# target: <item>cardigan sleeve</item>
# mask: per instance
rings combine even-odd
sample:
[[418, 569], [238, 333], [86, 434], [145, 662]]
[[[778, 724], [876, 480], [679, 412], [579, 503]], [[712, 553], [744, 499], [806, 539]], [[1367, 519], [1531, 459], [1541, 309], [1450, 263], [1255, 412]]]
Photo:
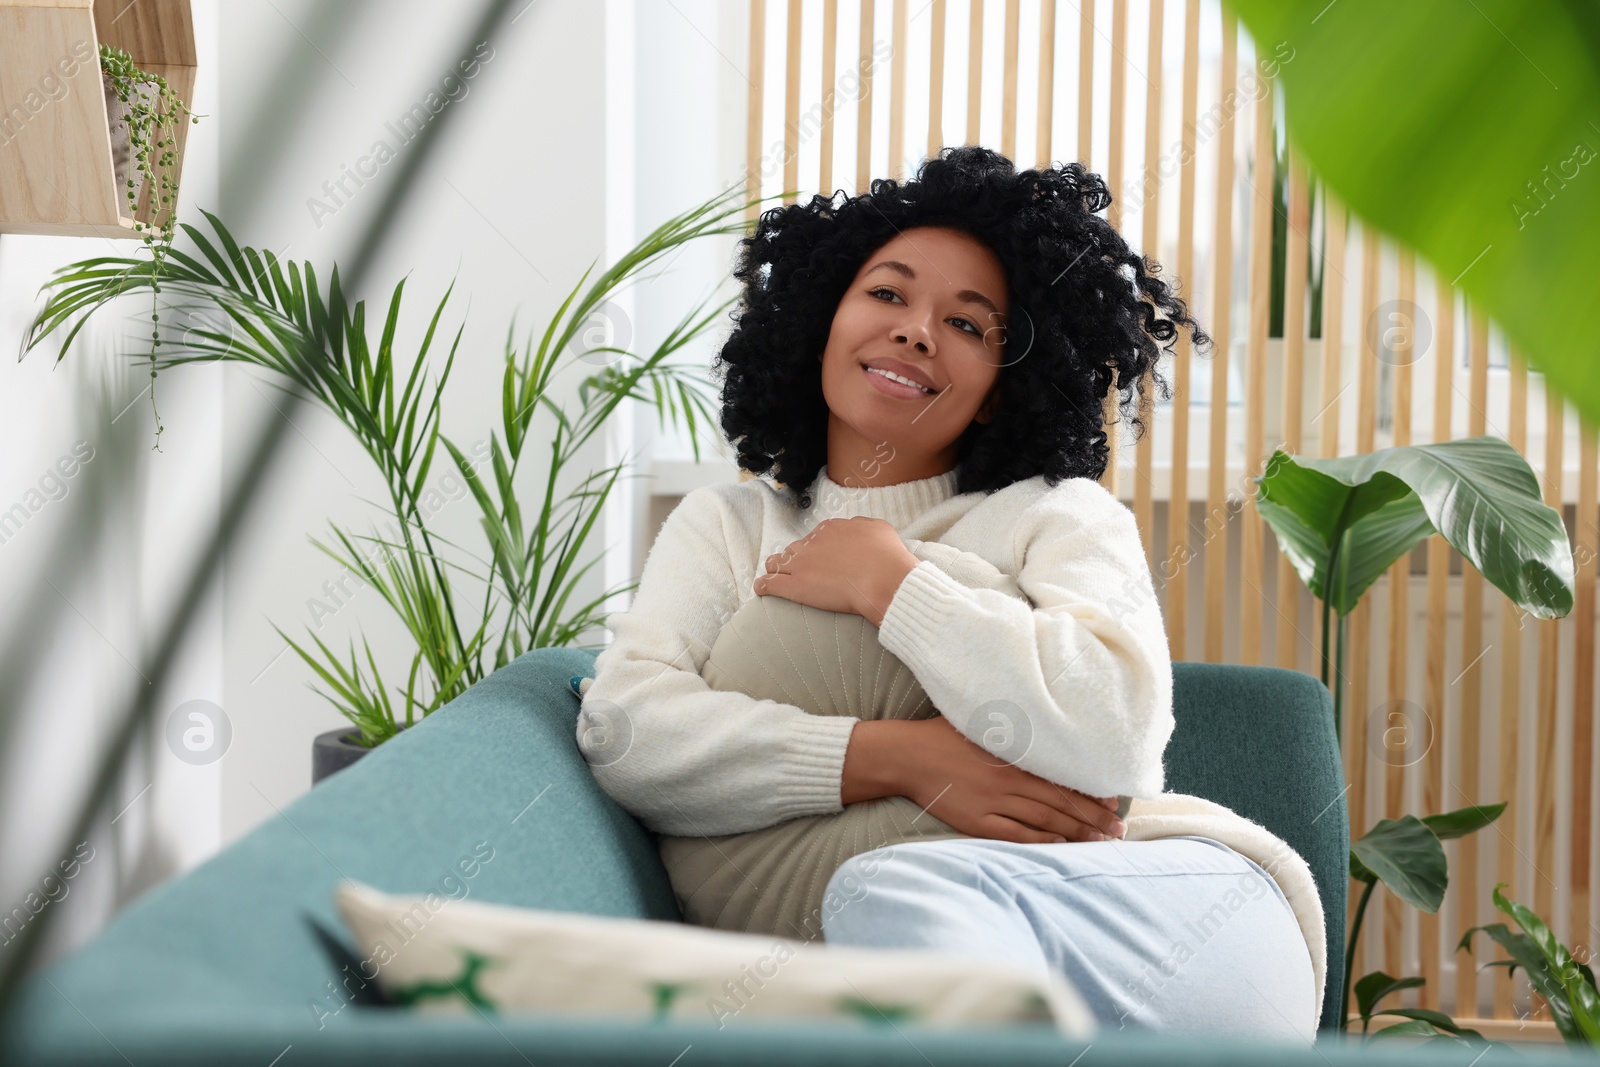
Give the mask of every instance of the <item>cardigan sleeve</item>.
[[691, 490], [670, 513], [652, 544], [629, 610], [607, 616], [614, 640], [595, 657], [595, 680], [584, 692], [576, 730], [578, 746], [601, 788], [653, 832], [677, 836], [712, 836], [758, 829], [801, 816], [841, 812], [841, 771], [856, 717], [812, 715], [800, 707], [735, 691], [714, 691], [699, 675], [719, 632], [740, 605], [725, 522], [734, 522], [716, 485]]
[[1170, 648], [1138, 529], [1131, 511], [1095, 480], [1067, 479], [1042, 494], [1020, 514], [1012, 548], [1020, 599], [994, 588], [967, 588], [924, 556], [899, 585], [880, 624], [879, 642], [909, 666], [937, 708], [969, 740], [1013, 764], [1056, 783], [1095, 796], [1155, 796], [1164, 790], [1163, 752], [1174, 728]]

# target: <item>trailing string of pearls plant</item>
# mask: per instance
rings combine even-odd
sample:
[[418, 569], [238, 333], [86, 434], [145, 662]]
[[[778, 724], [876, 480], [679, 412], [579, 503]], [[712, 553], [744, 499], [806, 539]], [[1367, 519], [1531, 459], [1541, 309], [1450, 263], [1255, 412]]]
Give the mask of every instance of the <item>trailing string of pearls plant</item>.
[[[127, 52], [102, 43], [99, 48], [102, 71], [109, 99], [116, 99], [120, 113], [111, 115], [113, 129], [125, 124], [130, 168], [119, 192], [126, 195], [127, 207], [123, 213], [134, 219], [133, 226], [150, 254], [152, 309], [151, 313], [150, 400], [156, 427], [154, 449], [158, 450], [162, 427], [155, 396], [158, 350], [160, 346], [159, 302], [161, 270], [176, 231], [176, 202], [179, 186], [177, 125], [186, 119], [197, 124], [199, 120], [163, 76], [140, 70]], [[148, 185], [150, 200], [150, 224], [136, 218], [141, 191]]]

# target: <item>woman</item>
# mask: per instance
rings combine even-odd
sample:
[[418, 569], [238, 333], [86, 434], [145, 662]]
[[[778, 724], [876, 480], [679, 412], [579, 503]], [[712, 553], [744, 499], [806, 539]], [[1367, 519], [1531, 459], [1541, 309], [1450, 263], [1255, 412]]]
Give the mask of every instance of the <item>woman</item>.
[[[1180, 327], [1210, 344], [1181, 301], [1098, 214], [1111, 202], [1103, 181], [1074, 164], [1021, 172], [990, 149], [946, 148], [905, 184], [878, 179], [867, 194], [770, 209], [742, 245], [743, 304], [717, 363], [724, 375], [722, 424], [743, 469], [773, 477], [693, 490], [657, 533], [632, 608], [609, 619], [616, 640], [598, 656], [578, 726], [579, 744], [603, 789], [657, 834], [706, 838], [752, 831], [886, 797], [904, 796], [952, 831], [941, 840], [907, 840], [857, 853], [821, 877], [838, 905], [820, 915], [827, 944], [950, 950], [996, 956], [1065, 974], [1104, 1025], [1312, 1036], [1320, 1008], [1321, 910], [1308, 919], [1303, 861], [1293, 855], [1296, 906], [1258, 860], [1183, 825], [1217, 826], [1238, 843], [1272, 836], [1213, 804], [1201, 820], [1125, 841], [1117, 797], [1151, 798], [1151, 813], [1201, 812], [1164, 802], [1162, 754], [1172, 731], [1170, 651], [1133, 514], [1097, 482], [1109, 460], [1102, 398], [1117, 384], [1123, 406], [1140, 397]], [[870, 621], [882, 646], [907, 664], [939, 713], [915, 720], [811, 714], [793, 704], [710, 688], [699, 674], [723, 625], [753, 597], [773, 597]]]

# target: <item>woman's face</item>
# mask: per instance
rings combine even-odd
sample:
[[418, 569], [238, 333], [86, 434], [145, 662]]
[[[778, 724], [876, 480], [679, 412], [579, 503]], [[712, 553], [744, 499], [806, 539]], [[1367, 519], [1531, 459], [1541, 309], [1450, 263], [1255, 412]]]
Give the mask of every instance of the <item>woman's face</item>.
[[[1003, 365], [1009, 294], [1001, 261], [983, 242], [961, 231], [942, 227], [917, 227], [901, 232], [868, 257], [838, 305], [822, 360], [822, 387], [829, 410], [829, 468], [836, 481], [844, 475], [845, 466], [870, 456], [895, 468], [889, 481], [926, 477], [952, 469], [957, 459], [956, 441], [973, 422], [990, 422], [999, 404], [998, 372]], [[907, 388], [868, 368], [875, 364], [924, 383], [930, 390]], [[901, 462], [887, 461], [884, 442]]]

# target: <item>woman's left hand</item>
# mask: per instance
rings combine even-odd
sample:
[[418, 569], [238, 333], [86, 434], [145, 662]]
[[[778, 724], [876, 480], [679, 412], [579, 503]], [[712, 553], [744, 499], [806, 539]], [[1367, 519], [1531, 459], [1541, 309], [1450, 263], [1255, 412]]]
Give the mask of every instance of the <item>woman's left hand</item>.
[[896, 528], [884, 519], [857, 516], [848, 518], [829, 518], [817, 524], [807, 535], [765, 559], [765, 573], [757, 577], [753, 588], [758, 595], [776, 595], [794, 602], [836, 612], [859, 614], [878, 626], [904, 576], [920, 562], [902, 540]]

